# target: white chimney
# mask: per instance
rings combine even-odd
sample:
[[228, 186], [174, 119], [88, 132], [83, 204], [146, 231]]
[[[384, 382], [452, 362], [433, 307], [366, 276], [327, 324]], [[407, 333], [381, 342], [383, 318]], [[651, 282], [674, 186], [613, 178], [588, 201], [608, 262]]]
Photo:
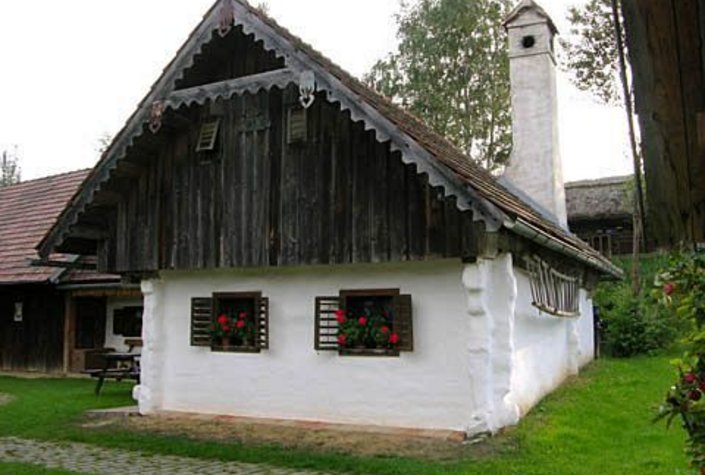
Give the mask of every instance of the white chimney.
[[503, 178], [504, 182], [510, 181], [510, 187], [529, 201], [545, 215], [565, 228], [567, 224], [565, 194], [559, 145], [556, 76], [556, 63], [554, 53], [554, 40], [557, 30], [549, 15], [532, 0], [524, 0], [510, 13], [505, 23], [509, 38], [510, 74], [512, 113], [513, 145], [510, 161]]

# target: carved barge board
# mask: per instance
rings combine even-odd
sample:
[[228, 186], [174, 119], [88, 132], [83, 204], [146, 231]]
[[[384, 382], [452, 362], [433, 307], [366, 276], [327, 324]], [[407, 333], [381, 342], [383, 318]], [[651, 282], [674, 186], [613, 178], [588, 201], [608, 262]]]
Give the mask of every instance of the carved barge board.
[[166, 108], [178, 109], [182, 106], [203, 105], [208, 101], [214, 101], [220, 99], [229, 99], [236, 95], [241, 95], [246, 93], [255, 94], [261, 90], [269, 91], [273, 86], [283, 90], [290, 84], [297, 82], [298, 77], [291, 69], [282, 69], [203, 85], [175, 91], [169, 94], [162, 102]]

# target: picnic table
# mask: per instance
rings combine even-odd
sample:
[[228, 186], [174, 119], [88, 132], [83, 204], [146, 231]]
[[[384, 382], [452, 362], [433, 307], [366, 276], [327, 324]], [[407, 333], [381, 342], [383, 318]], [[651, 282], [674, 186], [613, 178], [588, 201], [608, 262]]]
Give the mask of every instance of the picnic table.
[[92, 377], [97, 379], [95, 394], [99, 395], [104, 383], [106, 379], [113, 379], [119, 382], [123, 380], [133, 380], [139, 383], [140, 379], [140, 369], [139, 365], [140, 359], [140, 353], [131, 353], [111, 352], [103, 354], [104, 360], [104, 365], [102, 369], [88, 370], [84, 372]]

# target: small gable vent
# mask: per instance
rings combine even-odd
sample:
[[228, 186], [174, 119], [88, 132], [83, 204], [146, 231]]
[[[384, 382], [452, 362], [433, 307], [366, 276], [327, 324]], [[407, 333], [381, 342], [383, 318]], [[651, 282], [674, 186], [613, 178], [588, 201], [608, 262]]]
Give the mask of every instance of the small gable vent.
[[579, 302], [580, 293], [579, 288], [579, 278], [563, 274], [559, 272], [544, 261], [536, 257], [530, 257], [525, 260], [530, 274], [530, 282], [533, 301], [533, 305], [541, 311], [553, 315], [563, 317], [572, 317], [580, 315]]
[[306, 109], [299, 106], [293, 106], [289, 108], [288, 113], [287, 144], [292, 144], [304, 142], [307, 140], [307, 122]]
[[214, 150], [220, 126], [220, 119], [216, 118], [207, 121], [202, 125], [196, 149], [197, 152], [210, 151]]

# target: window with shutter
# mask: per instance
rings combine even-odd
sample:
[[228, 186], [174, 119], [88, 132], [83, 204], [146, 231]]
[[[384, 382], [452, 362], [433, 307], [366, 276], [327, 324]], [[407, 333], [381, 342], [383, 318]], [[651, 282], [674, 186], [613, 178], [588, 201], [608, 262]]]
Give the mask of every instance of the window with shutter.
[[191, 346], [210, 347], [213, 351], [257, 353], [264, 349], [269, 349], [269, 298], [261, 296], [261, 292], [250, 292], [246, 293], [215, 293], [209, 298], [193, 298], [191, 309]]
[[338, 336], [338, 324], [336, 320], [336, 313], [341, 307], [339, 297], [316, 297], [315, 304], [315, 349], [318, 351], [338, 351], [338, 346], [337, 338]]
[[206, 347], [211, 347], [211, 327], [213, 319], [212, 316], [212, 298], [192, 298], [191, 303], [191, 346]]
[[268, 349], [269, 342], [268, 327], [268, 314], [269, 302], [266, 297], [262, 297], [261, 292], [240, 292], [236, 293], [213, 293], [213, 310], [214, 320], [211, 331], [212, 341], [212, 349], [216, 351], [257, 353], [264, 349]]
[[341, 290], [339, 297], [316, 297], [315, 349], [336, 351], [345, 356], [398, 356], [401, 351], [413, 351], [412, 308], [411, 295], [401, 295], [399, 289], [374, 289], [370, 290]]

